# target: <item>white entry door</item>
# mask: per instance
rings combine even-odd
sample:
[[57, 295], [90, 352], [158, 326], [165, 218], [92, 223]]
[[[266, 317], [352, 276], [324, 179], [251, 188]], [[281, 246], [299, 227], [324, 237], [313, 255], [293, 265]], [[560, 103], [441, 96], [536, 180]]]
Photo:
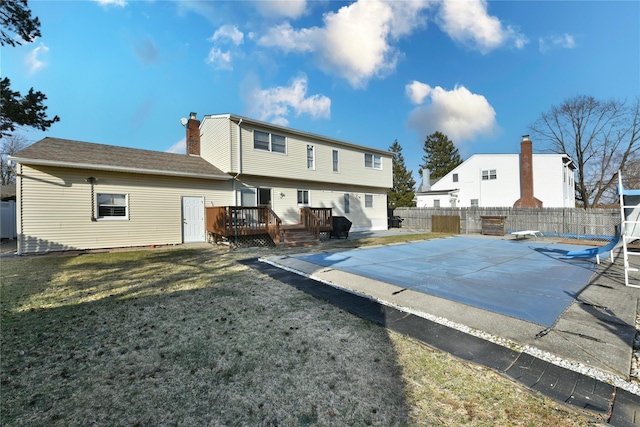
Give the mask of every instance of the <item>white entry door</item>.
[[205, 241], [204, 208], [204, 197], [189, 197], [185, 196], [182, 199], [183, 243], [201, 242]]

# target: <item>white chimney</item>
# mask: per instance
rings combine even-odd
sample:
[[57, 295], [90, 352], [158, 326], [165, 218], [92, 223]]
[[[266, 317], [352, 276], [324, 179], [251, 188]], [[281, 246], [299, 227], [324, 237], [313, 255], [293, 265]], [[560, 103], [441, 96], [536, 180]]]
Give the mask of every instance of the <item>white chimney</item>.
[[423, 167], [422, 172], [422, 181], [419, 192], [426, 192], [431, 191], [430, 176], [430, 170]]

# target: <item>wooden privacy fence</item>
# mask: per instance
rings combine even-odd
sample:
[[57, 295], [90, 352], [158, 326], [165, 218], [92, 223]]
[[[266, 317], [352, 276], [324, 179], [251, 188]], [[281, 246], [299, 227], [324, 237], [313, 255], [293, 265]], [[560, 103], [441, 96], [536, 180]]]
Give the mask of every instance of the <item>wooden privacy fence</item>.
[[505, 232], [528, 230], [537, 230], [548, 236], [555, 236], [578, 239], [593, 240], [609, 240], [616, 235], [616, 229], [621, 223], [620, 209], [591, 209], [567, 208], [544, 208], [540, 209], [524, 208], [412, 208], [395, 208], [393, 214], [403, 218], [402, 227], [430, 232], [434, 231], [434, 225], [438, 228], [436, 216], [459, 217], [460, 234], [480, 234], [482, 230], [482, 216], [505, 216]]
[[450, 216], [432, 215], [432, 232], [460, 234], [460, 225], [461, 221], [459, 216]]

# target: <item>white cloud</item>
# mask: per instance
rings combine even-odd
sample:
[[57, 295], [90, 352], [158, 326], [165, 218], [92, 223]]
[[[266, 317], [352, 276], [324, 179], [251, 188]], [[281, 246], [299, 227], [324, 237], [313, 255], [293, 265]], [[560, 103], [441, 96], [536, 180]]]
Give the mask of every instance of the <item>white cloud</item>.
[[216, 46], [221, 43], [225, 45], [228, 40], [236, 46], [238, 46], [243, 43], [244, 34], [234, 25], [225, 25], [216, 30], [215, 33], [207, 40], [217, 45], [211, 48], [205, 61], [206, 63], [212, 65], [215, 69], [229, 70], [233, 70], [232, 61], [232, 54], [230, 50], [222, 51], [223, 50]]
[[260, 89], [259, 87], [249, 91], [248, 105], [251, 105], [251, 114], [260, 120], [267, 121], [284, 126], [288, 125], [288, 121], [286, 117], [292, 112], [296, 116], [303, 114], [310, 115], [313, 119], [330, 117], [331, 99], [323, 95], [315, 95], [307, 96], [307, 76], [301, 76], [294, 79], [290, 86], [280, 86], [268, 89]]
[[44, 55], [48, 53], [50, 49], [44, 43], [40, 42], [40, 44], [29, 52], [25, 59], [25, 62], [28, 68], [28, 73], [33, 74], [46, 66], [46, 63], [40, 58]]
[[410, 99], [413, 104], [422, 104], [424, 100], [432, 90], [430, 86], [424, 83], [415, 80], [405, 86], [406, 92]]
[[425, 25], [426, 19], [421, 12], [431, 4], [424, 1], [410, 1], [388, 2], [377, 0], [360, 0], [333, 12], [326, 13], [323, 18], [324, 26], [307, 28], [296, 30], [288, 22], [272, 28], [257, 41], [260, 45], [280, 48], [286, 52], [313, 53], [319, 65], [325, 72], [345, 78], [354, 87], [364, 87], [371, 78], [385, 75], [394, 69], [400, 53], [391, 43], [400, 37], [410, 34], [418, 28]]
[[463, 86], [456, 86], [453, 90], [448, 91], [438, 86], [432, 88], [428, 85], [415, 81], [406, 86], [408, 95], [414, 100], [421, 98], [425, 101], [428, 97], [429, 103], [415, 108], [409, 115], [408, 125], [424, 137], [438, 131], [444, 133], [456, 144], [474, 140], [479, 136], [491, 136], [497, 129], [496, 115], [495, 111], [484, 96], [472, 93]]
[[539, 37], [539, 48], [541, 52], [545, 52], [555, 47], [571, 49], [576, 47], [576, 43], [574, 38], [571, 34], [563, 33], [565, 34], [543, 37]]
[[183, 138], [174, 144], [168, 149], [164, 152], [180, 154], [185, 154], [186, 152], [186, 137], [183, 137]]
[[270, 17], [287, 18], [296, 19], [305, 14], [307, 7], [307, 0], [258, 0], [255, 4], [260, 12], [265, 16]]
[[229, 51], [225, 52], [216, 47], [215, 47], [210, 50], [207, 58], [205, 63], [212, 65], [215, 69], [229, 70], [233, 69], [231, 62], [231, 54]]
[[128, 4], [126, 0], [93, 0], [103, 6], [113, 6], [124, 7]]
[[510, 26], [504, 27], [499, 19], [488, 14], [486, 0], [443, 0], [440, 9], [438, 23], [441, 28], [455, 41], [471, 48], [476, 49], [484, 54], [512, 42], [517, 49], [522, 49], [528, 41], [525, 35], [520, 33], [514, 28]]
[[258, 39], [258, 43], [264, 46], [271, 47], [277, 47], [287, 52], [309, 52], [314, 50], [319, 43], [317, 40], [319, 38], [321, 31], [319, 28], [315, 27], [308, 29], [296, 30], [287, 22], [268, 29], [266, 34]]
[[244, 35], [236, 26], [230, 25], [224, 25], [217, 30], [209, 40], [214, 42], [216, 41], [228, 39], [232, 41], [236, 46], [242, 44]]

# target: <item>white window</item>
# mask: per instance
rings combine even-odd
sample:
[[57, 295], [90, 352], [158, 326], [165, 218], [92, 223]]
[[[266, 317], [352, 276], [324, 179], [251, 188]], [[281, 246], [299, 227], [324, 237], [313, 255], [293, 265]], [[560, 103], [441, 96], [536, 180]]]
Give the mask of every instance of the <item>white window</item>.
[[297, 203], [300, 205], [309, 205], [309, 190], [297, 190]]
[[332, 153], [333, 168], [333, 172], [339, 172], [339, 157], [338, 150], [333, 150]]
[[453, 182], [458, 182], [458, 174], [456, 173], [452, 175]]
[[365, 153], [365, 167], [368, 168], [378, 169], [382, 170], [382, 160], [380, 155], [376, 155], [367, 153]]
[[307, 168], [310, 169], [315, 169], [315, 147], [312, 145], [307, 145]]
[[493, 180], [497, 179], [497, 172], [494, 168], [494, 170], [483, 170], [482, 173], [482, 180]]
[[435, 207], [439, 208], [440, 206], [440, 201], [439, 199], [435, 199], [434, 202], [434, 207]]
[[471, 207], [478, 207], [479, 205], [478, 203], [478, 199], [471, 199]]
[[98, 193], [97, 196], [98, 219], [128, 219], [128, 194], [114, 194]]
[[373, 206], [373, 195], [371, 194], [365, 194], [365, 208], [372, 208]]
[[271, 134], [271, 151], [281, 153], [286, 153], [286, 140], [284, 136], [277, 135], [273, 134]]
[[276, 152], [281, 153], [286, 153], [286, 139], [284, 136], [272, 134], [265, 132], [254, 130], [254, 149]]

